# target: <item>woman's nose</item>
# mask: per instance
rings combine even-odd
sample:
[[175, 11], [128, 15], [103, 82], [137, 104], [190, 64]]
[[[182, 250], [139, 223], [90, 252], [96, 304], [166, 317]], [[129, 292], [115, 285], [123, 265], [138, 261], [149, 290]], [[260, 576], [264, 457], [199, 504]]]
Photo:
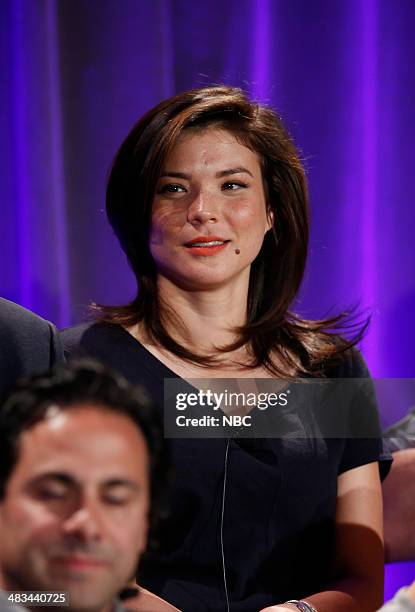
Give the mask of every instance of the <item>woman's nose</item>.
[[205, 193], [199, 192], [189, 205], [187, 213], [187, 220], [191, 225], [195, 225], [209, 223], [216, 223], [218, 220], [218, 207], [214, 197]]

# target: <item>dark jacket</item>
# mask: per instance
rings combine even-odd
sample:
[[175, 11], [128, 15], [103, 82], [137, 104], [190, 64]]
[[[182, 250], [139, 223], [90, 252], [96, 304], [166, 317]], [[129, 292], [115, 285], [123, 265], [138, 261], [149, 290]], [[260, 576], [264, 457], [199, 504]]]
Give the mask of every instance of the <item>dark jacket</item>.
[[10, 301], [0, 298], [0, 401], [5, 396], [12, 385], [21, 377], [45, 371], [58, 362], [63, 361], [63, 352], [56, 328], [49, 322], [41, 318], [30, 311]]

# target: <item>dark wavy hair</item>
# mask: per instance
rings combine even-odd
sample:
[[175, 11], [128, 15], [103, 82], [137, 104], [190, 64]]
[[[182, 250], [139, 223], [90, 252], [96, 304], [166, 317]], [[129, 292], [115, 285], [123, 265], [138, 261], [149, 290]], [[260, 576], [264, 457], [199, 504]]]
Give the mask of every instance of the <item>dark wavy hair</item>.
[[[203, 365], [211, 365], [218, 362], [221, 353], [247, 345], [252, 356], [250, 367], [265, 366], [273, 375], [288, 376], [294, 371], [298, 374], [322, 374], [328, 364], [361, 339], [366, 326], [347, 322], [344, 314], [320, 321], [306, 320], [289, 311], [303, 278], [308, 248], [309, 230], [308, 192], [305, 172], [294, 144], [278, 115], [269, 107], [250, 101], [242, 90], [233, 87], [217, 86], [188, 91], [167, 99], [145, 114], [134, 126], [118, 151], [109, 176], [106, 199], [107, 215], [134, 272], [138, 286], [137, 297], [129, 304], [122, 306], [94, 306], [99, 320], [129, 326], [142, 322], [150, 338], [180, 358]], [[218, 348], [217, 355], [200, 355], [179, 344], [168, 333], [165, 323], [175, 318], [171, 308], [161, 303], [157, 290], [157, 271], [148, 246], [153, 198], [164, 161], [180, 135], [186, 130], [205, 129], [210, 127], [221, 128], [233, 134], [237, 140], [257, 154], [260, 161], [268, 211], [273, 213], [274, 225], [265, 236], [261, 250], [251, 267], [249, 286], [246, 324], [237, 329], [237, 339], [232, 345]], [[347, 341], [338, 331], [348, 329], [354, 336]]]
[[32, 376], [19, 382], [12, 390], [0, 410], [0, 500], [4, 498], [7, 483], [18, 460], [20, 438], [23, 433], [47, 418], [49, 406], [56, 405], [62, 413], [80, 404], [91, 404], [104, 411], [111, 411], [128, 417], [140, 431], [145, 440], [149, 454], [150, 504], [150, 544], [157, 545], [155, 536], [158, 523], [166, 511], [166, 490], [169, 473], [169, 450], [163, 436], [163, 428], [160, 414], [150, 400], [145, 390], [139, 387], [134, 387], [121, 376], [92, 359], [82, 359], [65, 366], [59, 365], [49, 372]]

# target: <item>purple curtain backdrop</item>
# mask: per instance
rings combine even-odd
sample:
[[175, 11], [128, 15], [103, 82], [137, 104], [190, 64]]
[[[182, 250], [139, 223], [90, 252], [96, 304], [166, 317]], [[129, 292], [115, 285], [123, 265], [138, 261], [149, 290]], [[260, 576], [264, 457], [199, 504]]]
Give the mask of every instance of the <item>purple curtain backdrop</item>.
[[[205, 2], [178, 0], [4, 0], [0, 1], [0, 113], [1, 153], [0, 294], [29, 308], [63, 326], [80, 321], [89, 302], [120, 303], [133, 297], [136, 284], [106, 220], [104, 210], [105, 178], [114, 153], [131, 126], [142, 113], [165, 97], [192, 87], [221, 82], [243, 87], [255, 97], [276, 107], [285, 120], [303, 154], [309, 175], [313, 220], [310, 260], [298, 308], [306, 316], [319, 317], [358, 304], [361, 310], [372, 313], [372, 324], [362, 348], [374, 376], [414, 377], [415, 248], [414, 243], [415, 209], [412, 192], [415, 164], [415, 5], [413, 0], [212, 0]], [[387, 594], [399, 583], [391, 579]]]

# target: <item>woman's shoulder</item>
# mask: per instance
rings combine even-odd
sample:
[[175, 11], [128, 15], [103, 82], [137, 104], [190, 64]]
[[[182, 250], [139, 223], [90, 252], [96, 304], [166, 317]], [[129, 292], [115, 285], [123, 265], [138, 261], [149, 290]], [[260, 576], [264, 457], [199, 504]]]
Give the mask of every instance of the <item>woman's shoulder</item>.
[[365, 361], [360, 351], [354, 346], [337, 355], [334, 359], [327, 362], [325, 366], [325, 376], [329, 378], [369, 378], [370, 374]]
[[102, 322], [89, 322], [79, 324], [73, 327], [64, 329], [60, 332], [65, 355], [68, 360], [85, 357], [95, 358], [116, 369], [130, 363], [134, 368], [143, 367], [147, 369], [151, 366], [155, 368], [159, 363], [157, 359], [149, 353], [139, 340], [132, 335], [122, 326], [118, 324]]
[[90, 358], [95, 359], [123, 375], [129, 381], [134, 384], [144, 385], [157, 402], [161, 402], [160, 395], [163, 389], [163, 379], [167, 376], [175, 376], [168, 369], [147, 351], [145, 347], [123, 327], [117, 324], [98, 322], [80, 324], [61, 331], [62, 340], [66, 359], [70, 361], [79, 358]]
[[60, 333], [66, 357], [70, 357], [74, 354], [84, 353], [93, 354], [97, 352], [99, 353], [106, 350], [113, 350], [115, 346], [118, 346], [127, 340], [124, 337], [125, 332], [121, 326], [113, 324], [97, 322], [86, 322], [61, 330]]

